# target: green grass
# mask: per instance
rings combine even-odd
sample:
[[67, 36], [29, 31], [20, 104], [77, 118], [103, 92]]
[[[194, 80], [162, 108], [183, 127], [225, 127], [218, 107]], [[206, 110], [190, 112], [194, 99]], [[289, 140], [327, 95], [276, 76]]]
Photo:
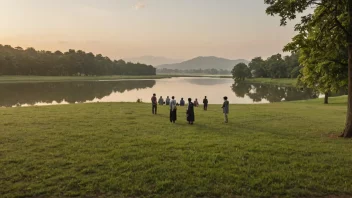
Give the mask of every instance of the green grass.
[[168, 120], [168, 107], [159, 107], [159, 114], [155, 116], [151, 115], [151, 105], [132, 103], [100, 103], [36, 107], [0, 108], [0, 194], [4, 197], [160, 197], [287, 197], [352, 196], [352, 140], [336, 138], [343, 129], [346, 110], [346, 97], [330, 98], [331, 105], [323, 105], [321, 99], [317, 100], [256, 105], [230, 105], [230, 124], [222, 124], [223, 116], [219, 105], [210, 105], [207, 113], [197, 107], [195, 125], [189, 126], [185, 120], [185, 109], [180, 107], [178, 111], [178, 122], [172, 125]]
[[270, 84], [279, 85], [294, 86], [296, 85], [297, 79], [283, 78], [278, 79], [264, 78], [249, 78], [251, 79], [246, 79], [245, 82], [255, 83]]

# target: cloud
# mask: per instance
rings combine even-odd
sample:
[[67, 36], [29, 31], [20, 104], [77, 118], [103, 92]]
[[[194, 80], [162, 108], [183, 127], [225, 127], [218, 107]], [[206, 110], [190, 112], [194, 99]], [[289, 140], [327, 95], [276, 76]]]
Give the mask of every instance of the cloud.
[[146, 4], [140, 1], [141, 2], [139, 2], [134, 5], [134, 9], [137, 10], [138, 10], [142, 9], [146, 7]]

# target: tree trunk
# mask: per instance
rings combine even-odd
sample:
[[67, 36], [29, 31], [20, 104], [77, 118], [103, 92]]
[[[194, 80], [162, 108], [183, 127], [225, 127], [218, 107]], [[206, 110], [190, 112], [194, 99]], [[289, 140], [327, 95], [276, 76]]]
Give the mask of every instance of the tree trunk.
[[328, 104], [328, 100], [329, 94], [327, 91], [325, 94], [324, 100], [324, 104]]
[[348, 105], [347, 109], [346, 122], [344, 131], [341, 135], [341, 137], [349, 138], [352, 137], [352, 34], [352, 0], [348, 0], [348, 5], [349, 23], [348, 32], [351, 34], [347, 35], [348, 45], [348, 57], [349, 55], [348, 64]]

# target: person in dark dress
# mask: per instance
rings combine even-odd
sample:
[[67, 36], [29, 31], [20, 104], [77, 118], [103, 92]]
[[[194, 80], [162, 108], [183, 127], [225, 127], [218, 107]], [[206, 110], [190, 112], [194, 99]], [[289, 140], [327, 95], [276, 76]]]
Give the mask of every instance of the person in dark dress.
[[152, 105], [152, 112], [153, 114], [157, 114], [157, 101], [156, 94], [154, 93], [151, 99]]
[[170, 122], [175, 123], [175, 122], [177, 119], [177, 104], [174, 96], [172, 96], [172, 100], [170, 102]]
[[206, 112], [208, 105], [208, 100], [206, 95], [205, 98], [203, 100], [203, 107]]
[[194, 107], [194, 103], [193, 105], [192, 100], [193, 99], [189, 98], [188, 99], [189, 104], [188, 102], [187, 113], [187, 120], [189, 124], [193, 125], [193, 124], [195, 120]]

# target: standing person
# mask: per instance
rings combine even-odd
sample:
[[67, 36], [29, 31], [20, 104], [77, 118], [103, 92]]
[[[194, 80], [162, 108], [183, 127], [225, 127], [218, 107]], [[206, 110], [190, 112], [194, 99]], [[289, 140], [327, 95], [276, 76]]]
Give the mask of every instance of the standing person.
[[154, 93], [151, 99], [152, 105], [152, 112], [153, 114], [157, 114], [157, 101], [156, 94]]
[[206, 95], [205, 98], [203, 100], [203, 105], [205, 112], [207, 110], [208, 104], [208, 100]]
[[174, 96], [172, 96], [172, 100], [170, 102], [170, 122], [175, 123], [175, 122], [177, 119], [177, 104]]
[[166, 103], [166, 105], [168, 105], [170, 104], [170, 99], [168, 95], [165, 101]]
[[185, 106], [185, 102], [183, 98], [181, 98], [180, 102], [180, 106]]
[[226, 99], [228, 99], [226, 96], [222, 99], [224, 99], [223, 107], [222, 105], [225, 121], [225, 123], [228, 123], [229, 106], [229, 101]]
[[197, 98], [196, 98], [193, 104], [194, 104], [195, 107], [198, 107], [199, 105]]
[[161, 105], [165, 104], [164, 103], [164, 100], [161, 95], [158, 101], [158, 104]]
[[193, 124], [195, 120], [194, 107], [194, 103], [193, 105], [192, 100], [193, 99], [189, 98], [188, 99], [189, 104], [188, 102], [187, 113], [187, 120], [189, 124], [193, 125]]

